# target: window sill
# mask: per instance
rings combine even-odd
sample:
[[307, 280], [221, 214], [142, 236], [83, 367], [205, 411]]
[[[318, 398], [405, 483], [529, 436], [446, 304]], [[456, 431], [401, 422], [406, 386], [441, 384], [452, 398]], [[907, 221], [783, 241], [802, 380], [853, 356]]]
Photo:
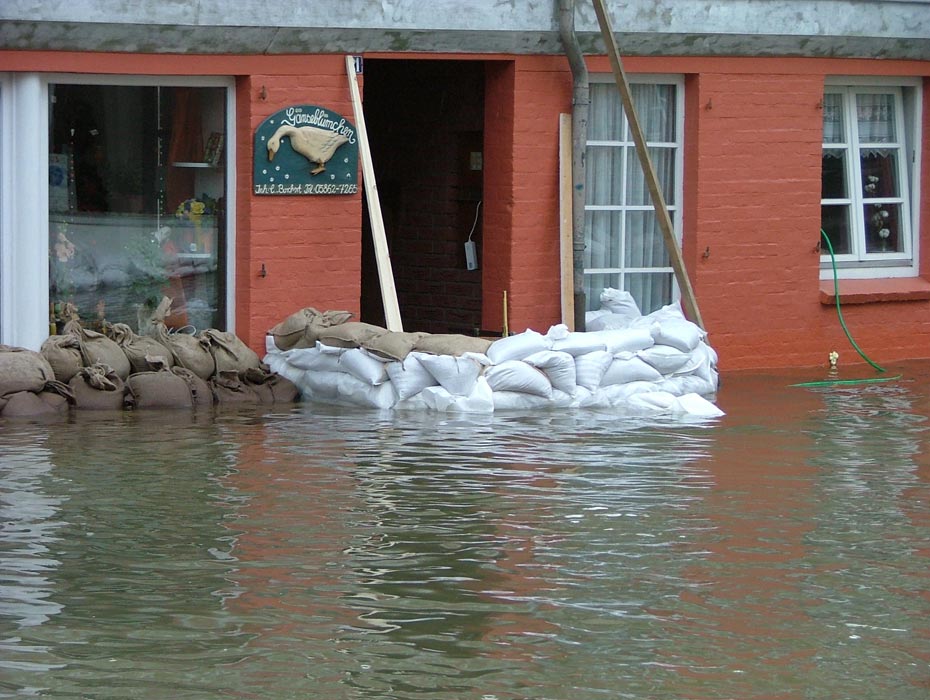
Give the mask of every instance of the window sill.
[[[839, 279], [840, 304], [861, 304], [868, 303], [930, 300], [930, 281], [920, 278], [911, 277], [907, 278], [859, 279]], [[835, 305], [836, 299], [833, 279], [820, 281], [820, 302], [825, 305]]]

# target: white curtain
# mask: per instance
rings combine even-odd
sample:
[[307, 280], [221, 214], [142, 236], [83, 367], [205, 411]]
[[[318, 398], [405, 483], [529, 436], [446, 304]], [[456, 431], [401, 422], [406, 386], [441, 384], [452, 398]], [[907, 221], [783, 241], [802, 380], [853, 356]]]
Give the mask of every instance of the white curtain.
[[[591, 87], [591, 108], [587, 151], [586, 186], [587, 195], [585, 268], [588, 309], [598, 309], [600, 292], [607, 286], [629, 290], [645, 314], [671, 301], [672, 283], [669, 259], [640, 162], [633, 144], [615, 85], [611, 83], [594, 83]], [[673, 221], [677, 214], [675, 207], [676, 161], [679, 142], [676, 132], [676, 86], [667, 84], [634, 84], [632, 88], [633, 99], [649, 148], [649, 153]]]

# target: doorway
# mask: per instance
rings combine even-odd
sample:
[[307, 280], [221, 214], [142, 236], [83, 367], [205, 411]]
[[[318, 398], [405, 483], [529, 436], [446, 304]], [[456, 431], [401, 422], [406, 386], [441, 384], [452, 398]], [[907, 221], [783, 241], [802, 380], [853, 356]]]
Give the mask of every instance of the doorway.
[[[481, 278], [485, 65], [479, 61], [366, 59], [364, 66], [364, 108], [372, 158], [404, 331], [475, 334], [481, 327], [482, 295]], [[384, 325], [384, 315], [367, 207], [364, 207], [361, 309], [363, 321]], [[476, 259], [469, 265], [465, 245], [469, 240], [475, 244]]]

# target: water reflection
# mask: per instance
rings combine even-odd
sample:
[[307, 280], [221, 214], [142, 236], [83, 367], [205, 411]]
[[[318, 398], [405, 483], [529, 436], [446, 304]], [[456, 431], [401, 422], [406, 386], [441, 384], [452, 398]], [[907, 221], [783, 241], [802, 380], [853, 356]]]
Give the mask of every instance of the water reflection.
[[209, 418], [172, 414], [89, 415], [56, 425], [22, 423], [0, 437], [2, 504], [0, 603], [1, 694], [94, 697], [570, 698], [833, 697], [922, 697], [928, 685], [927, 544], [930, 527], [926, 374], [913, 381], [862, 390], [790, 388], [791, 378], [729, 378], [720, 399], [728, 417], [698, 424], [634, 422], [595, 412], [469, 416], [383, 413], [309, 405], [269, 412], [233, 409]]

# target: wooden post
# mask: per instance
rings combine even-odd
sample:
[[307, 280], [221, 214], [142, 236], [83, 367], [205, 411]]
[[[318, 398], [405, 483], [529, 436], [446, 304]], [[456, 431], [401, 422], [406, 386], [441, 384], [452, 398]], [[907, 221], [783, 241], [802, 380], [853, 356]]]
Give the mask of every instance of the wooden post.
[[345, 57], [350, 90], [359, 142], [359, 153], [361, 161], [364, 187], [366, 195], [384, 311], [386, 328], [391, 331], [403, 331], [390, 257], [376, 184], [353, 56], [349, 55]]
[[575, 330], [573, 267], [573, 227], [572, 176], [572, 139], [571, 114], [559, 114], [559, 170], [560, 192], [560, 253], [561, 289], [561, 319], [571, 332]]
[[684, 310], [690, 319], [703, 329], [704, 326], [690, 281], [657, 176], [648, 153], [646, 140], [633, 104], [631, 93], [609, 17], [603, 0], [592, 0], [597, 15], [605, 47], [612, 66], [620, 96], [637, 152], [653, 202], [656, 214], [675, 275], [681, 290]]

